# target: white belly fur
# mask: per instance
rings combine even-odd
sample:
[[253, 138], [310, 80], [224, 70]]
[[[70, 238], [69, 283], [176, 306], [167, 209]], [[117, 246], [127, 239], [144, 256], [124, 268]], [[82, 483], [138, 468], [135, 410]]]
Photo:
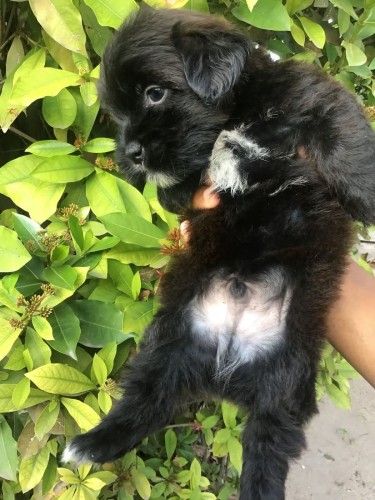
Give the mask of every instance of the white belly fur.
[[258, 355], [273, 348], [282, 340], [284, 331], [287, 312], [290, 304], [291, 292], [284, 285], [283, 275], [281, 269], [275, 268], [262, 279], [251, 281], [240, 281], [247, 287], [244, 295], [240, 297], [234, 297], [230, 290], [230, 285], [233, 279], [238, 279], [235, 275], [230, 275], [224, 278], [214, 278], [203, 296], [197, 297], [191, 302], [190, 307], [194, 335], [198, 336], [200, 341], [216, 345], [218, 369], [220, 373], [231, 371], [240, 364], [251, 361]]

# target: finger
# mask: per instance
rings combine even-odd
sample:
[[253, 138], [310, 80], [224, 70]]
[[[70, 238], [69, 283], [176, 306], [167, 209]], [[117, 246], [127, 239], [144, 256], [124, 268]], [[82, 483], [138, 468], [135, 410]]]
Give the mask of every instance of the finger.
[[220, 198], [218, 194], [209, 186], [201, 186], [196, 192], [193, 197], [193, 207], [197, 209], [207, 209], [214, 208], [218, 206], [220, 202]]
[[190, 225], [188, 220], [186, 220], [182, 222], [180, 226], [180, 237], [185, 246], [186, 245], [187, 245], [189, 238], [189, 227]]

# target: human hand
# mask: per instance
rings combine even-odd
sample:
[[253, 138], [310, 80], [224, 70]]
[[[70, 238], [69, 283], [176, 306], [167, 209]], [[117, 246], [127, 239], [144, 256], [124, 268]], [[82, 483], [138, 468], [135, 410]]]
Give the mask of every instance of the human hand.
[[[198, 209], [210, 209], [214, 208], [218, 206], [220, 202], [220, 198], [217, 192], [213, 191], [211, 187], [211, 182], [209, 181], [204, 185], [199, 187], [195, 193], [192, 200], [192, 204], [193, 208]], [[182, 241], [185, 245], [188, 243], [189, 235], [189, 221], [188, 220], [181, 222], [180, 229], [180, 233]]]

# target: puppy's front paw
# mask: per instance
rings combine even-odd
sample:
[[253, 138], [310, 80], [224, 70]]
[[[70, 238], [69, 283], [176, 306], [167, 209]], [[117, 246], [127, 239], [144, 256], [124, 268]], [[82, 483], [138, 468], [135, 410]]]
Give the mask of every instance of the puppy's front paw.
[[214, 145], [207, 174], [213, 183], [213, 189], [217, 191], [224, 191], [229, 190], [232, 195], [243, 194], [249, 187], [249, 175], [250, 171], [249, 167], [250, 163], [259, 160], [263, 160], [269, 156], [268, 150], [258, 145], [255, 141], [248, 137], [242, 132], [245, 130], [240, 128], [232, 130], [223, 130], [218, 137]]
[[73, 462], [78, 464], [87, 463], [98, 463], [100, 464], [113, 461], [123, 455], [127, 450], [123, 451], [124, 447], [124, 439], [109, 428], [98, 427], [84, 434], [74, 437], [64, 450], [62, 457], [62, 462]]

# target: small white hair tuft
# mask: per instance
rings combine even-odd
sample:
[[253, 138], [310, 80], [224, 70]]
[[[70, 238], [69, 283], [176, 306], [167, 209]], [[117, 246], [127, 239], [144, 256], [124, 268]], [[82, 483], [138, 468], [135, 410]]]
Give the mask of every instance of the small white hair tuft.
[[251, 161], [258, 159], [264, 159], [268, 157], [269, 153], [268, 149], [262, 147], [250, 138], [246, 137], [243, 132], [247, 129], [240, 127], [229, 131], [225, 130], [220, 133], [214, 145], [210, 161], [210, 166], [207, 173], [208, 177], [212, 180], [212, 189], [215, 191], [221, 191], [230, 190], [232, 195], [243, 194], [249, 187], [247, 176], [245, 173], [240, 171], [240, 160], [233, 149], [238, 148], [243, 152], [244, 157]]

